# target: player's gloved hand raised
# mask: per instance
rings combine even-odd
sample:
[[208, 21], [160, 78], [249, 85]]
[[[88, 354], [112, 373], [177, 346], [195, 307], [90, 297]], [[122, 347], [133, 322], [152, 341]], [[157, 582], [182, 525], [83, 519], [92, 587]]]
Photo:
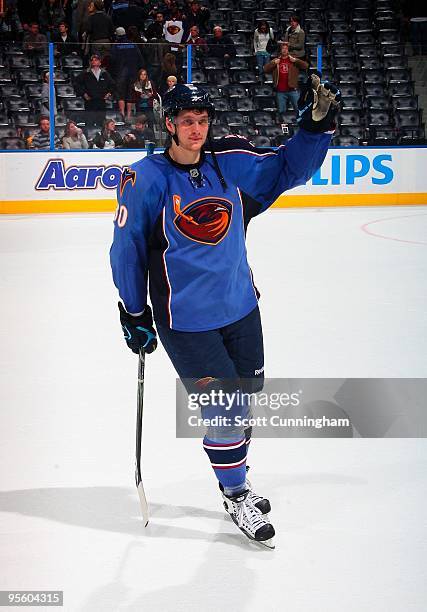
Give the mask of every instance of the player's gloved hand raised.
[[301, 88], [300, 97], [298, 101], [298, 117], [297, 121], [300, 127], [308, 131], [318, 133], [331, 131], [336, 128], [335, 118], [340, 109], [341, 94], [338, 88], [334, 84], [327, 82], [321, 83], [319, 72], [315, 71], [309, 75], [307, 80]]
[[153, 326], [153, 320], [150, 306], [146, 305], [142, 314], [137, 316], [133, 316], [126, 311], [121, 302], [118, 305], [120, 313], [120, 318], [125, 340], [128, 346], [137, 355], [142, 347], [146, 353], [151, 353], [156, 349], [157, 345], [156, 331]]

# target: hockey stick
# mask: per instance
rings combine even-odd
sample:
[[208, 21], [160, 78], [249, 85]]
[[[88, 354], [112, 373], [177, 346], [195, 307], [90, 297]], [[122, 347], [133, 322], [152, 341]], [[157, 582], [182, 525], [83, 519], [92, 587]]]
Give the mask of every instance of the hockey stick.
[[143, 486], [141, 475], [141, 450], [142, 428], [143, 406], [144, 384], [145, 351], [141, 348], [139, 353], [138, 370], [137, 404], [136, 442], [135, 480], [140, 502], [144, 525], [146, 527], [149, 520], [148, 505]]

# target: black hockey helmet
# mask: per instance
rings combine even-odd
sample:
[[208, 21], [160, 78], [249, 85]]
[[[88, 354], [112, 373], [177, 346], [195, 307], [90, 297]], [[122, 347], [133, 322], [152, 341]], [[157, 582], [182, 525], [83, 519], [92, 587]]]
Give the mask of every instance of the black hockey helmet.
[[170, 118], [175, 117], [181, 110], [194, 109], [207, 110], [210, 118], [213, 118], [215, 111], [211, 98], [208, 92], [197, 85], [193, 84], [177, 84], [173, 89], [165, 94], [162, 100], [164, 115]]

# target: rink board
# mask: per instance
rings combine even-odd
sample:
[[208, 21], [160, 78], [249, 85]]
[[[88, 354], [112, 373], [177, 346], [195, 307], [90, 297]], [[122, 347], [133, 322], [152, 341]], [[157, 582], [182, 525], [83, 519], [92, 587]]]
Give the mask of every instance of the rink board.
[[[2, 196], [0, 212], [4, 214], [67, 212], [109, 212], [115, 209], [115, 193], [122, 169], [145, 156], [143, 151], [108, 151], [72, 151], [68, 152], [22, 151], [0, 153], [0, 176]], [[322, 167], [306, 185], [292, 189], [278, 198], [273, 207], [282, 208], [311, 207], [401, 205], [427, 205], [427, 147], [364, 147], [360, 148], [331, 148]]]

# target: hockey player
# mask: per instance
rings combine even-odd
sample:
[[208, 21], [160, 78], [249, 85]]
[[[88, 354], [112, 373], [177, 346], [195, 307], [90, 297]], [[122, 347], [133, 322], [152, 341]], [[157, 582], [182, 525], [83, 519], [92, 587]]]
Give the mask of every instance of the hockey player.
[[[267, 209], [284, 191], [307, 182], [324, 160], [334, 128], [334, 117], [337, 112], [339, 93], [334, 86], [324, 87], [316, 75], [308, 80], [300, 99], [300, 129], [296, 136], [275, 151], [255, 149], [247, 140], [237, 137], [227, 137], [212, 144], [209, 137], [209, 126], [215, 112], [208, 93], [196, 85], [178, 85], [163, 98], [166, 127], [172, 139], [164, 153], [145, 157], [124, 171], [118, 191], [118, 206], [115, 218], [114, 237], [110, 255], [114, 281], [120, 295], [120, 318], [127, 345], [137, 354], [142, 346], [150, 354], [157, 344], [151, 309], [147, 302], [147, 277], [158, 335], [180, 378], [196, 380], [196, 388], [220, 388], [223, 381], [235, 381], [235, 389], [244, 380], [244, 390], [258, 391], [262, 388], [264, 373], [263, 341], [257, 293], [246, 257], [245, 230], [250, 219]], [[270, 502], [253, 491], [246, 477], [246, 458], [250, 431], [235, 427], [230, 430], [209, 427], [202, 443], [219, 482], [226, 511], [246, 536], [271, 548], [275, 531], [268, 518]], [[251, 196], [242, 198], [242, 192]]]

